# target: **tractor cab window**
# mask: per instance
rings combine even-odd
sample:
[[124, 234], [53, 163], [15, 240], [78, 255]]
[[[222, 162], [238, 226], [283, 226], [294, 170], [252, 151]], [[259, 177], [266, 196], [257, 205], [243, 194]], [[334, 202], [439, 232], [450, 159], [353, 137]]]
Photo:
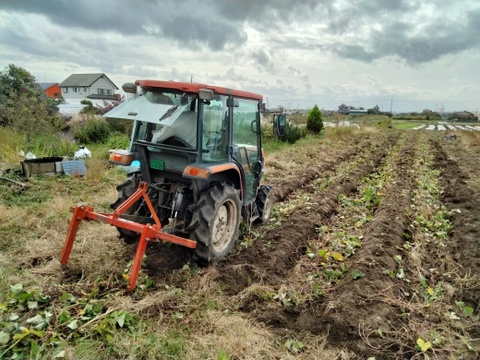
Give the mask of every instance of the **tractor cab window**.
[[138, 139], [154, 143], [178, 146], [182, 147], [195, 148], [197, 140], [197, 120], [196, 95], [190, 94], [162, 91], [154, 89], [144, 92], [144, 98], [149, 102], [151, 109], [145, 120], [140, 122], [139, 135]]
[[228, 137], [228, 121], [227, 96], [215, 95], [213, 99], [208, 102], [203, 102], [203, 130], [201, 139], [202, 159], [203, 161], [210, 162], [227, 161]]
[[259, 175], [254, 173], [260, 158], [258, 151], [258, 139], [257, 132], [260, 131], [259, 124], [258, 101], [238, 99], [238, 106], [233, 107], [233, 157], [241, 166], [245, 172], [246, 182], [245, 188], [247, 200], [254, 198], [256, 195], [256, 183], [255, 178]]

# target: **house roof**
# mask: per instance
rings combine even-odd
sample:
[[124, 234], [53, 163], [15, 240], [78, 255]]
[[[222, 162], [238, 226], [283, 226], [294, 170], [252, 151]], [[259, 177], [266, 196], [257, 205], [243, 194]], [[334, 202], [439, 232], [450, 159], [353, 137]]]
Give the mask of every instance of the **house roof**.
[[88, 99], [97, 99], [114, 100], [118, 100], [116, 96], [115, 95], [97, 94], [92, 94], [87, 96]]
[[113, 84], [118, 91], [118, 87], [103, 73], [96, 73], [92, 74], [73, 74], [69, 76], [69, 77], [59, 84], [60, 87], [90, 87], [94, 83], [100, 78], [103, 77]]
[[40, 87], [41, 85], [42, 90], [45, 90], [55, 85], [58, 85], [58, 83], [39, 83]]

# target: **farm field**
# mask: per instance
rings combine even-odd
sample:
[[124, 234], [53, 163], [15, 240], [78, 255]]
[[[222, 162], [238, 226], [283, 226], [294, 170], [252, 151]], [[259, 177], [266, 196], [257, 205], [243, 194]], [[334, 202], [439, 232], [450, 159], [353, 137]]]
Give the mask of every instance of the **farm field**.
[[417, 130], [432, 130], [445, 131], [449, 130], [454, 131], [460, 130], [469, 131], [480, 131], [480, 126], [476, 125], [471, 125], [467, 124], [463, 125], [455, 124], [437, 123], [439, 124], [424, 124], [417, 126], [412, 129]]
[[[325, 137], [307, 138], [266, 157], [265, 182], [274, 187], [276, 202], [271, 223], [261, 227], [244, 227], [235, 251], [222, 262], [208, 267], [197, 267], [188, 251], [168, 244], [150, 243], [135, 292], [126, 292], [128, 272], [136, 250], [135, 244], [123, 244], [113, 227], [97, 223], [82, 223], [67, 267], [61, 267], [58, 261], [70, 220], [69, 207], [81, 202], [105, 212], [116, 197], [115, 187], [126, 176], [99, 158], [87, 163], [88, 175], [82, 178], [60, 176], [20, 179], [26, 186], [1, 181], [0, 204], [0, 358], [131, 359], [477, 359], [480, 354], [480, 162], [480, 132], [419, 131], [364, 127], [347, 131], [329, 130]], [[444, 138], [454, 133], [456, 138]]]

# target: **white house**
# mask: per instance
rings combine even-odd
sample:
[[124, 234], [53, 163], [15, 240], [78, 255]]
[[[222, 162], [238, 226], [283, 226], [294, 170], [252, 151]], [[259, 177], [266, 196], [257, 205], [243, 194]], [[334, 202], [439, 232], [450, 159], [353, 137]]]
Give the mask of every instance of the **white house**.
[[79, 103], [83, 100], [88, 100], [94, 103], [105, 100], [119, 100], [115, 95], [115, 91], [119, 88], [103, 73], [96, 73], [94, 74], [73, 74], [59, 84], [61, 89], [61, 93], [66, 103]]

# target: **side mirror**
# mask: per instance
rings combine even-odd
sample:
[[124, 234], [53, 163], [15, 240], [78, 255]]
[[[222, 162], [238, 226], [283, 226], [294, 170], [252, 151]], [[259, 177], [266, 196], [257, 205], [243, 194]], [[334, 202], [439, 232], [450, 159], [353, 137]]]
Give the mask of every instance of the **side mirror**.
[[255, 177], [258, 177], [262, 172], [263, 168], [263, 164], [261, 160], [258, 160], [253, 166], [253, 167], [252, 171]]
[[126, 83], [122, 85], [122, 89], [127, 93], [130, 93], [135, 94], [137, 92], [137, 88], [136, 84], [132, 83]]
[[283, 136], [285, 135], [286, 123], [286, 116], [282, 114], [274, 114], [273, 121], [273, 133], [277, 136]]

